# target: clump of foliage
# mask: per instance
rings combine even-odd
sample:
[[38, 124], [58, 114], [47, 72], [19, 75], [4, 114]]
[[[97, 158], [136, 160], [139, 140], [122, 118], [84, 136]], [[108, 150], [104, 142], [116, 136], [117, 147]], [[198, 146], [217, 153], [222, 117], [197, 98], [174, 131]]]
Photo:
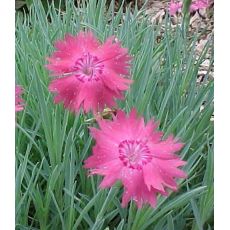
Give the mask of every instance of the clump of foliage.
[[[115, 13], [113, 0], [107, 9], [105, 0], [83, 4], [77, 7], [70, 1], [65, 1], [65, 11], [61, 11], [61, 5], [48, 4], [46, 11], [40, 1], [33, 1], [28, 14], [16, 13], [16, 82], [24, 87], [25, 109], [17, 115], [16, 164], [16, 229], [115, 229], [119, 230], [176, 229], [212, 229], [213, 203], [213, 123], [211, 119], [213, 112], [213, 82], [209, 77], [209, 70], [205, 76], [202, 83], [197, 83], [197, 78], [199, 66], [205, 59], [206, 52], [213, 47], [212, 40], [208, 41], [202, 53], [197, 57], [194, 46], [199, 38], [195, 33], [192, 39], [187, 39], [183, 30], [180, 26], [174, 29], [170, 25], [168, 16], [163, 23], [165, 28], [163, 36], [159, 39], [161, 25], [151, 25], [143, 10], [127, 8], [124, 14], [122, 7]], [[165, 136], [171, 133], [177, 134], [186, 145], [179, 155], [188, 162], [184, 169], [188, 174], [188, 179], [179, 181], [179, 191], [167, 197], [159, 197], [156, 209], [147, 206], [138, 210], [132, 201], [127, 208], [122, 208], [120, 204], [121, 194], [118, 184], [109, 190], [100, 190], [98, 186], [102, 177], [88, 177], [86, 171], [83, 167], [83, 161], [91, 154], [92, 140], [82, 114], [73, 114], [63, 109], [63, 105], [54, 105], [52, 96], [49, 92], [47, 86], [50, 80], [48, 71], [43, 67], [46, 63], [45, 57], [53, 51], [53, 42], [68, 33], [74, 34], [86, 28], [92, 30], [102, 42], [109, 36], [115, 34], [129, 50], [133, 56], [132, 71], [134, 82], [127, 94], [125, 101], [119, 102], [119, 106], [126, 111], [135, 106], [139, 112], [148, 120], [153, 117], [161, 121], [160, 128], [165, 132]]]

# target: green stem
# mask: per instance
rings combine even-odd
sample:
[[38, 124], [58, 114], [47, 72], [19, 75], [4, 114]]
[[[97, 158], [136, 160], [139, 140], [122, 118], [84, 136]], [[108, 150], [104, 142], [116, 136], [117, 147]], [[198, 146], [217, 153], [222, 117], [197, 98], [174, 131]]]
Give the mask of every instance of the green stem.
[[183, 16], [183, 31], [185, 36], [186, 36], [189, 25], [190, 17], [190, 11], [189, 11], [191, 3], [192, 3], [192, 0], [184, 0], [183, 3], [183, 10], [182, 8]]

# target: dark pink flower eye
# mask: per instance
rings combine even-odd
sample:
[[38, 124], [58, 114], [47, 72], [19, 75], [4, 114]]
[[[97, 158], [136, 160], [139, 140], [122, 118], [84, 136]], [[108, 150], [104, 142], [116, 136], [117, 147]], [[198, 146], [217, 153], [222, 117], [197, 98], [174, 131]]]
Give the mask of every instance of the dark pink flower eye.
[[96, 81], [100, 80], [100, 77], [103, 73], [104, 66], [99, 60], [96, 56], [94, 56], [89, 53], [85, 54], [81, 57], [82, 58], [77, 59], [73, 68], [73, 73], [77, 79], [83, 82], [87, 81], [91, 81], [95, 80]]
[[124, 163], [125, 166], [135, 169], [142, 169], [142, 165], [143, 166], [152, 160], [152, 156], [150, 151], [147, 145], [141, 141], [135, 140], [125, 140], [120, 143], [118, 148], [119, 150], [119, 156], [120, 160]]

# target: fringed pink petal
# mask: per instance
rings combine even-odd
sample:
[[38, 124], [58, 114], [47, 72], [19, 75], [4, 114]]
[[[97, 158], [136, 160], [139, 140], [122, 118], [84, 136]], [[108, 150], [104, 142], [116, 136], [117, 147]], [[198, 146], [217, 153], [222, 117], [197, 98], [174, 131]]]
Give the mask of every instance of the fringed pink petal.
[[98, 119], [99, 129], [94, 128], [90, 128], [91, 133], [97, 144], [93, 148], [93, 155], [88, 158], [85, 162], [85, 167], [90, 169], [91, 174], [96, 174], [104, 177], [100, 186], [103, 188], [112, 186], [117, 181], [121, 181], [124, 187], [124, 192], [122, 198], [122, 207], [126, 206], [130, 200], [133, 200], [139, 208], [148, 203], [155, 208], [157, 201], [157, 193], [168, 197], [168, 190], [178, 191], [178, 187], [176, 181], [177, 178], [186, 178], [186, 173], [177, 167], [184, 166], [186, 162], [181, 160], [175, 153], [181, 149], [183, 145], [177, 140], [171, 136], [165, 140], [161, 140], [162, 133], [155, 129], [159, 126], [153, 121], [145, 125], [144, 118], [138, 116], [136, 109], [132, 109], [128, 116], [122, 111], [118, 109], [116, 116], [114, 115], [113, 120], [108, 120]]
[[15, 87], [15, 111], [18, 112], [23, 110], [24, 109], [24, 105], [23, 102], [24, 102], [22, 98], [21, 97], [21, 96], [23, 92], [23, 88], [21, 86], [17, 85]]
[[[82, 108], [85, 113], [92, 111], [96, 115], [98, 111], [102, 111], [106, 107], [114, 107], [116, 104], [116, 99], [123, 100], [124, 98], [124, 91], [127, 91], [132, 81], [124, 77], [129, 74], [130, 64], [130, 57], [127, 49], [121, 47], [120, 43], [118, 42], [113, 43], [111, 38], [107, 40], [104, 44], [101, 44], [93, 34], [92, 32], [80, 32], [75, 36], [67, 34], [63, 40], [58, 40], [55, 44], [56, 49], [51, 56], [47, 58], [48, 63], [46, 67], [51, 73], [51, 75], [59, 78], [51, 82], [49, 89], [56, 94], [54, 101], [57, 103], [63, 102], [64, 107], [72, 111], [77, 112]], [[72, 80], [72, 85], [70, 82], [70, 76]]]

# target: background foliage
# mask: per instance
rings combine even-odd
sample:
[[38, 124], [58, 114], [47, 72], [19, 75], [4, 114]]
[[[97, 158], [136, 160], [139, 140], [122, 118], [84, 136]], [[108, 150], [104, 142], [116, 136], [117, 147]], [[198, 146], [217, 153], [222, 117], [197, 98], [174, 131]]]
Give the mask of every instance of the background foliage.
[[[209, 71], [205, 76], [202, 83], [197, 83], [197, 75], [199, 66], [205, 59], [206, 52], [214, 47], [211, 39], [197, 58], [194, 47], [200, 35], [196, 34], [189, 40], [182, 27], [172, 28], [168, 17], [162, 22], [165, 28], [164, 34], [160, 36], [160, 29], [162, 25], [152, 25], [148, 20], [143, 11], [136, 8], [132, 12], [128, 7], [123, 15], [122, 7], [117, 13], [114, 9], [114, 1], [107, 7], [104, 0], [99, 1], [90, 1], [90, 4], [82, 3], [81, 7], [76, 8], [71, 1], [66, 1], [64, 11], [52, 2], [45, 11], [41, 1], [33, 1], [28, 14], [16, 13], [16, 82], [25, 88], [24, 98], [26, 102], [25, 110], [17, 114], [16, 145], [16, 229], [79, 229], [106, 230], [110, 229], [125, 230], [152, 230], [213, 229], [213, 123], [211, 119], [213, 112], [213, 80], [209, 79]], [[128, 47], [133, 56], [132, 71], [134, 83], [126, 95], [126, 100], [119, 103], [120, 107], [128, 112], [134, 105], [147, 120], [154, 117], [160, 121], [160, 128], [164, 131], [166, 136], [172, 133], [181, 139], [186, 144], [180, 154], [182, 158], [188, 162], [184, 168], [189, 175], [188, 179], [178, 181], [180, 187], [178, 193], [172, 193], [168, 198], [159, 196], [157, 208], [153, 209], [147, 205], [138, 210], [132, 201], [126, 209], [121, 208], [120, 201], [122, 192], [119, 183], [109, 190], [99, 190], [98, 185], [101, 180], [100, 176], [88, 177], [87, 172], [83, 167], [83, 162], [91, 152], [93, 141], [89, 135], [88, 126], [84, 121], [84, 117], [80, 114], [76, 115], [64, 110], [62, 105], [54, 105], [52, 96], [48, 91], [47, 87], [50, 81], [48, 73], [44, 66], [46, 62], [45, 57], [50, 55], [54, 49], [53, 44], [56, 39], [63, 38], [66, 32], [74, 34], [83, 29], [91, 29], [102, 42], [109, 36], [114, 34], [121, 40], [124, 47]]]

